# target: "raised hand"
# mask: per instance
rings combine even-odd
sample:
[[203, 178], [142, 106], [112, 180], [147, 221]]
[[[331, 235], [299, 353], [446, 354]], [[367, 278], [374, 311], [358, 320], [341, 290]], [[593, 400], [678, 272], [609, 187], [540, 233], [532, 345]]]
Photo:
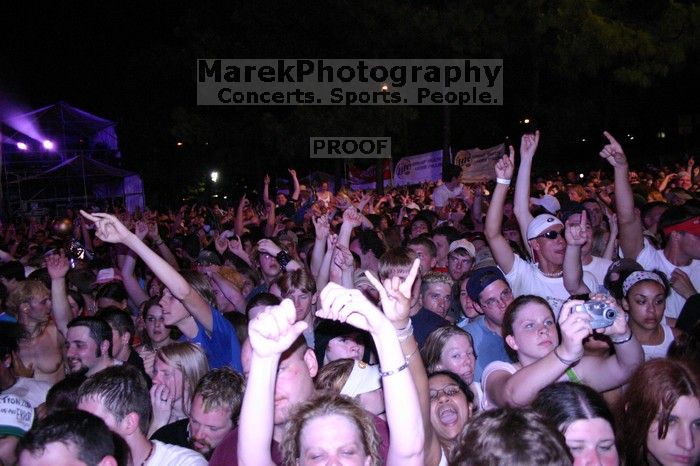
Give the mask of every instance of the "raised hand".
[[509, 155], [504, 155], [496, 162], [495, 169], [497, 178], [507, 179], [509, 180], [512, 178], [514, 170], [514, 161], [515, 153], [514, 148], [511, 144], [509, 147]]
[[270, 178], [268, 174], [265, 174], [264, 179], [264, 184], [269, 185], [270, 183]]
[[229, 245], [229, 241], [228, 240], [225, 236], [221, 235], [217, 235], [215, 239], [215, 247], [217, 252], [221, 255], [225, 254], [224, 253], [227, 249]]
[[356, 208], [350, 207], [344, 211], [343, 216], [343, 225], [347, 224], [348, 225], [353, 228], [359, 227], [362, 223], [362, 216]]
[[380, 295], [383, 312], [391, 322], [401, 328], [406, 328], [410, 312], [411, 291], [419, 271], [420, 265], [420, 259], [415, 259], [409, 272], [406, 278], [402, 280], [398, 276], [391, 279], [385, 279], [383, 285], [370, 271], [365, 271], [365, 275], [373, 286], [377, 289]]
[[235, 254], [238, 252], [242, 252], [243, 248], [241, 242], [240, 237], [236, 235], [236, 236], [229, 239], [228, 242], [228, 247], [231, 252]]
[[157, 241], [161, 240], [157, 222], [153, 221], [151, 221], [147, 223], [148, 229], [148, 237], [153, 241]]
[[296, 311], [293, 302], [289, 299], [285, 299], [277, 306], [269, 306], [249, 323], [248, 332], [250, 342], [253, 350], [256, 355], [263, 358], [275, 357], [280, 355], [289, 348], [308, 326], [307, 322], [301, 321], [296, 322]]
[[106, 242], [115, 243], [122, 243], [127, 240], [132, 233], [117, 218], [112, 215], [104, 213], [98, 213], [90, 214], [82, 210], [81, 209], [81, 214], [87, 219], [94, 222], [97, 237]]
[[293, 169], [289, 168], [288, 171], [290, 175], [293, 179], [296, 179], [297, 177], [297, 173], [295, 169]]
[[528, 133], [522, 135], [521, 140], [520, 150], [520, 154], [522, 158], [527, 158], [531, 159], [534, 157], [536, 150], [538, 146], [540, 134], [538, 129], [534, 134]]
[[685, 272], [678, 268], [677, 268], [671, 273], [670, 282], [671, 286], [673, 290], [674, 290], [684, 298], [687, 299], [691, 296], [698, 293], [689, 277]]
[[[583, 345], [583, 340], [593, 333], [590, 323], [591, 317], [585, 312], [576, 311], [575, 307], [584, 303], [582, 300], [572, 300], [565, 303], [562, 307], [559, 317], [559, 325], [561, 332], [561, 341], [557, 351], [562, 358], [570, 360], [579, 360], [583, 355], [584, 350]], [[552, 332], [557, 332], [553, 327]]]
[[326, 215], [323, 215], [319, 217], [312, 217], [312, 221], [315, 229], [316, 239], [322, 240], [326, 240], [328, 236], [330, 231], [330, 227], [328, 219]]
[[565, 237], [567, 245], [576, 246], [583, 246], [588, 239], [589, 226], [587, 220], [587, 213], [584, 209], [580, 215], [580, 220], [578, 223], [571, 221], [567, 221], [565, 231]]
[[338, 239], [338, 235], [336, 234], [329, 234], [327, 238], [326, 237], [327, 247], [327, 251], [333, 251], [337, 243]]
[[627, 159], [621, 146], [611, 134], [604, 130], [604, 135], [608, 140], [610, 142], [603, 147], [599, 155], [604, 158], [614, 167], [618, 167], [627, 166]]
[[148, 227], [145, 222], [141, 221], [137, 221], [135, 225], [134, 231], [137, 237], [142, 241], [144, 240], [148, 233]]
[[321, 291], [320, 298], [321, 307], [315, 314], [319, 317], [347, 323], [359, 329], [368, 331], [372, 334], [377, 334], [386, 324], [391, 325], [386, 316], [372, 303], [368, 300], [360, 290], [354, 289], [347, 289], [335, 283], [331, 282]]
[[591, 299], [605, 302], [608, 306], [617, 310], [617, 317], [612, 325], [601, 329], [597, 329], [596, 332], [604, 334], [614, 338], [619, 338], [629, 334], [630, 330], [627, 323], [628, 318], [626, 314], [616, 301], [610, 296], [602, 294], [596, 294], [591, 297]]
[[53, 279], [61, 279], [65, 277], [70, 268], [70, 261], [63, 253], [59, 254], [54, 254], [46, 258], [45, 262], [49, 276]]
[[354, 268], [354, 261], [353, 256], [350, 250], [346, 247], [342, 245], [336, 243], [334, 252], [333, 253], [333, 263], [341, 270], [345, 270]]
[[281, 251], [281, 248], [272, 241], [268, 239], [262, 239], [257, 242], [258, 250], [262, 253], [266, 253], [274, 257]]

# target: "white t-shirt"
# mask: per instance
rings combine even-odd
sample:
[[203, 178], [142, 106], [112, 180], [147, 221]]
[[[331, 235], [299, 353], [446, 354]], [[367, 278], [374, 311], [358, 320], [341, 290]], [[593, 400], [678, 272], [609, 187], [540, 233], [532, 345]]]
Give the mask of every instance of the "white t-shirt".
[[[656, 249], [645, 239], [643, 248], [635, 260], [645, 269], [649, 271], [657, 269], [665, 273], [669, 279], [673, 271], [677, 268], [681, 270], [687, 274], [696, 290], [700, 290], [700, 260], [694, 260], [687, 266], [676, 266], [667, 259], [662, 249]], [[665, 317], [670, 318], [677, 319], [684, 305], [686, 300], [674, 290], [672, 288], [670, 295], [666, 302]]]
[[669, 347], [674, 340], [674, 336], [671, 329], [666, 322], [662, 321], [661, 326], [664, 336], [662, 343], [655, 345], [642, 345], [643, 353], [644, 351], [645, 361], [658, 358], [665, 358]]
[[454, 190], [450, 191], [445, 183], [439, 186], [433, 191], [432, 196], [433, 201], [436, 208], [441, 208], [448, 204], [448, 200], [451, 198], [464, 198], [463, 185], [460, 183]]
[[8, 394], [12, 394], [24, 399], [34, 408], [35, 408], [44, 403], [48, 392], [52, 385], [45, 381], [39, 381], [34, 379], [22, 377], [18, 377], [17, 381], [14, 385], [2, 392], [3, 395]]
[[[543, 275], [536, 264], [525, 261], [516, 254], [513, 266], [509, 273], [504, 275], [511, 287], [514, 297], [531, 294], [539, 296], [545, 299], [549, 303], [557, 318], [564, 302], [569, 298], [570, 294], [564, 286], [563, 277], [554, 278]], [[591, 291], [597, 290], [598, 284], [593, 275], [588, 272], [584, 271], [583, 276], [584, 282]]]
[[164, 443], [156, 440], [151, 440], [154, 444], [154, 450], [146, 465], [151, 466], [160, 466], [164, 465], [173, 466], [208, 466], [207, 460], [199, 453], [189, 449], [174, 445]]
[[592, 256], [592, 261], [587, 265], [582, 265], [583, 271], [591, 274], [596, 279], [599, 289], [597, 290], [591, 290], [592, 294], [603, 290], [602, 286], [603, 286], [606, 273], [612, 262], [611, 260], [595, 256]]
[[482, 391], [481, 402], [481, 410], [488, 410], [498, 408], [490, 399], [489, 401], [486, 386], [488, 377], [493, 373], [499, 371], [505, 371], [511, 374], [515, 374], [517, 371], [516, 367], [510, 363], [502, 361], [494, 361], [487, 365], [483, 372], [481, 382]]

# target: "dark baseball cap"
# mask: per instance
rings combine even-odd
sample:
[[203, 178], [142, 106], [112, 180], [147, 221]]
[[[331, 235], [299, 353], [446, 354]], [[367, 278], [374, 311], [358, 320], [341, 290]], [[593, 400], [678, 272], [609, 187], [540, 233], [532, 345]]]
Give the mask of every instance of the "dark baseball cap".
[[492, 283], [498, 280], [502, 280], [507, 283], [504, 275], [498, 267], [490, 266], [477, 269], [470, 275], [467, 285], [467, 293], [472, 300], [478, 302], [480, 293], [488, 286]]

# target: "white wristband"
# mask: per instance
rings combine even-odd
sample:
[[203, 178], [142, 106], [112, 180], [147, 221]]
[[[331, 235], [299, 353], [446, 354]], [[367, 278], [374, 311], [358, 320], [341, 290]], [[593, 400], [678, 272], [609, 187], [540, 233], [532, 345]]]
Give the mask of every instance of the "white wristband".
[[510, 179], [498, 178], [497, 176], [496, 181], [498, 184], [509, 185], [511, 184], [511, 180]]

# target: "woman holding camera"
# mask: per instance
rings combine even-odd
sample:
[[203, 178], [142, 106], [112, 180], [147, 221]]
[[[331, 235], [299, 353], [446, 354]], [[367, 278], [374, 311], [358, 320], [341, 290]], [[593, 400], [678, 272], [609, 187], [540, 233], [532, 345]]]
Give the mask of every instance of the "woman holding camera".
[[506, 309], [503, 321], [503, 333], [506, 344], [506, 349], [517, 362], [513, 364], [500, 361], [495, 361], [486, 367], [482, 376], [483, 399], [482, 409], [507, 406], [516, 407], [529, 405], [541, 389], [557, 381], [571, 381], [585, 384], [600, 392], [618, 387], [625, 383], [639, 364], [643, 362], [642, 348], [628, 327], [624, 314], [614, 301], [605, 302], [618, 312], [613, 324], [597, 330], [609, 336], [614, 344], [615, 353], [606, 357], [584, 356], [583, 341], [595, 332], [590, 324], [594, 317], [576, 307], [584, 301], [571, 300], [563, 305], [559, 318], [560, 339], [554, 315], [547, 301], [535, 295], [524, 295], [515, 299]]

